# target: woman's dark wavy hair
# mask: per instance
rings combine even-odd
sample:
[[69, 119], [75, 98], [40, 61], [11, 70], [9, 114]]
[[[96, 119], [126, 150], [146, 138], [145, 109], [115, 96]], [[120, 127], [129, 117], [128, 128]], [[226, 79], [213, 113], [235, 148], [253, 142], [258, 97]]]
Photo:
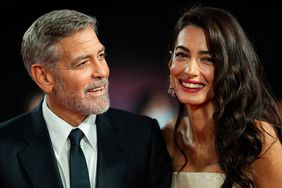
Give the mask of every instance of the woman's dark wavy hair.
[[[270, 123], [273, 127], [281, 144], [282, 140], [281, 131], [281, 121], [277, 109], [276, 102], [271, 92], [270, 86], [266, 79], [262, 66], [251, 44], [239, 23], [227, 10], [211, 7], [204, 7], [198, 6], [190, 9], [183, 14], [175, 26], [170, 45], [170, 50], [174, 49], [179, 32], [188, 25], [193, 25], [201, 27], [205, 32], [207, 38], [209, 50], [213, 56], [215, 65], [214, 98], [215, 112], [213, 116], [215, 123], [215, 132], [216, 136], [215, 143], [218, 160], [219, 165], [227, 176], [221, 188], [229, 188], [233, 185], [243, 188], [252, 187], [254, 186], [251, 164], [260, 157], [264, 140], [263, 131], [256, 124], [256, 120], [264, 121]], [[179, 150], [185, 156], [186, 161], [181, 171], [187, 163], [187, 157], [176, 138], [176, 134], [179, 128], [180, 122], [185, 113], [184, 104], [179, 103], [179, 111], [174, 132], [174, 140]]]

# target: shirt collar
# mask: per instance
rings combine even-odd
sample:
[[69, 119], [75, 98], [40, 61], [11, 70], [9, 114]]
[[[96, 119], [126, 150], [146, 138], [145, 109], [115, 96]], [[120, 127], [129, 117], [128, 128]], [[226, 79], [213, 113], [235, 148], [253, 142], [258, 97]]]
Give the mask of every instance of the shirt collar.
[[76, 128], [78, 128], [82, 130], [85, 136], [87, 141], [88, 141], [92, 148], [94, 148], [96, 151], [97, 143], [97, 136], [95, 120], [96, 120], [96, 116], [95, 114], [91, 114]]
[[55, 152], [60, 153], [65, 145], [69, 135], [72, 129], [79, 128], [82, 130], [86, 138], [86, 140], [91, 146], [93, 148], [96, 150], [97, 146], [97, 137], [95, 121], [96, 119], [96, 115], [94, 114], [89, 115], [79, 126], [75, 127], [72, 126], [52, 112], [47, 105], [46, 99], [46, 95], [43, 101], [42, 108], [43, 116], [46, 122], [46, 123], [52, 143], [55, 150]]

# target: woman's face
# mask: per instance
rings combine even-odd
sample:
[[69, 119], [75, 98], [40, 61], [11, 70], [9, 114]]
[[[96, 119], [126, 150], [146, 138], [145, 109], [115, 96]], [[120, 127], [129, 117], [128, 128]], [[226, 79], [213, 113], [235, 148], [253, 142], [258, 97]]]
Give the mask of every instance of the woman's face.
[[204, 105], [202, 104], [210, 103], [213, 97], [213, 88], [214, 74], [215, 66], [213, 61], [213, 57], [208, 48], [205, 34], [203, 29], [199, 27], [192, 25], [188, 25], [181, 30], [177, 38], [176, 44], [172, 53], [170, 68], [171, 82], [172, 85], [175, 90], [176, 95], [181, 103], [191, 105]]

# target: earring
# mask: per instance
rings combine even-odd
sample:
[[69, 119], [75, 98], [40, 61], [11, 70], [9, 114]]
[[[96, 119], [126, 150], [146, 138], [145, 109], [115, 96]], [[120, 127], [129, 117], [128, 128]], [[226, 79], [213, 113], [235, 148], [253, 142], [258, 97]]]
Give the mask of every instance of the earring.
[[171, 78], [170, 76], [170, 82], [168, 90], [168, 94], [172, 96], [173, 97], [175, 97], [175, 91], [173, 87], [171, 81], [172, 83]]
[[169, 94], [173, 97], [175, 97], [175, 92], [174, 88], [170, 87], [168, 89], [168, 94]]

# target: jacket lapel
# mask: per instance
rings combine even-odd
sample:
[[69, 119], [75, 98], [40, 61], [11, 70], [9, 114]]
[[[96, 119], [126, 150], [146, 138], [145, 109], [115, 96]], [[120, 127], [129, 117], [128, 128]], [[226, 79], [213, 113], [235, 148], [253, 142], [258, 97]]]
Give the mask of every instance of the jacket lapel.
[[96, 188], [119, 188], [123, 186], [123, 180], [125, 177], [124, 172], [125, 174], [127, 156], [126, 155], [126, 143], [123, 139], [119, 134], [119, 131], [115, 121], [110, 117], [110, 109], [108, 112], [97, 116], [96, 124], [97, 126], [98, 153], [97, 170]]
[[33, 186], [37, 188], [63, 188], [53, 149], [49, 135], [48, 130], [44, 121], [41, 109], [41, 104], [32, 112], [32, 120], [26, 123], [27, 125], [22, 135], [24, 140], [27, 142], [27, 146], [23, 150], [18, 153], [18, 158]]

